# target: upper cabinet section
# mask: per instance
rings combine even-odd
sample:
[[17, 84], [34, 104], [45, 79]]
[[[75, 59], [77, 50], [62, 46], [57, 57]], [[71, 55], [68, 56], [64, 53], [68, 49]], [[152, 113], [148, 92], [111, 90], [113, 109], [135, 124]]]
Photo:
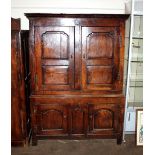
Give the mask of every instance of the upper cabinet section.
[[55, 91], [67, 91], [73, 93], [81, 92], [81, 91], [86, 93], [95, 92], [107, 91], [112, 92], [122, 92], [123, 70], [124, 48], [124, 28], [125, 20], [129, 15], [119, 15], [97, 14], [30, 14], [26, 14], [30, 21], [30, 57], [31, 65], [30, 65], [32, 80], [31, 85], [31, 89], [34, 93], [41, 94], [51, 93]]

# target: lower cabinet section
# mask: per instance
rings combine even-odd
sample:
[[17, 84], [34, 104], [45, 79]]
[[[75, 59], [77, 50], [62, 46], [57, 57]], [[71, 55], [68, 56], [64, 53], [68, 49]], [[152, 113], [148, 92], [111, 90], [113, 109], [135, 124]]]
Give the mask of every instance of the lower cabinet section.
[[36, 145], [38, 139], [51, 138], [59, 138], [74, 139], [95, 138], [117, 138], [117, 143], [121, 143], [122, 139], [123, 124], [124, 108], [124, 99], [122, 98], [78, 98], [63, 98], [31, 98], [31, 103], [32, 125], [32, 145]]

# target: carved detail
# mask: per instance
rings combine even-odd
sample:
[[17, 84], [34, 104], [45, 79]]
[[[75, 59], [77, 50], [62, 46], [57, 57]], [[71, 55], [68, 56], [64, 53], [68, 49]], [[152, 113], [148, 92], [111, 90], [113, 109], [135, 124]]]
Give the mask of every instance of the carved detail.
[[115, 35], [114, 31], [110, 31], [108, 32], [91, 32], [91, 33], [87, 35], [87, 38], [92, 36], [93, 35], [97, 35], [97, 36], [102, 34], [103, 35], [107, 37], [109, 37], [114, 38], [115, 36]]

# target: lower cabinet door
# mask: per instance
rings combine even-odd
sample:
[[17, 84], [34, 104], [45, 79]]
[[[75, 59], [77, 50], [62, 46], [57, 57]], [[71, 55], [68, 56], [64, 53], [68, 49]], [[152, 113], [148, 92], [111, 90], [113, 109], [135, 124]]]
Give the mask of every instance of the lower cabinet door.
[[118, 122], [119, 122], [118, 119], [119, 114], [118, 113], [118, 105], [116, 104], [89, 104], [89, 129], [88, 134], [93, 134], [106, 135], [110, 135], [117, 132], [118, 126], [119, 125]]
[[73, 104], [75, 105], [71, 105], [70, 108], [70, 124], [69, 122], [70, 126], [70, 134], [75, 135], [83, 135], [87, 133], [88, 121], [88, 106], [85, 104]]
[[68, 123], [67, 118], [68, 120], [67, 113], [67, 106], [65, 105], [59, 104], [55, 104], [51, 103], [53, 104], [44, 104], [38, 105], [34, 108], [36, 108], [36, 120], [37, 130], [37, 134], [41, 135], [56, 136], [63, 135], [68, 133]]

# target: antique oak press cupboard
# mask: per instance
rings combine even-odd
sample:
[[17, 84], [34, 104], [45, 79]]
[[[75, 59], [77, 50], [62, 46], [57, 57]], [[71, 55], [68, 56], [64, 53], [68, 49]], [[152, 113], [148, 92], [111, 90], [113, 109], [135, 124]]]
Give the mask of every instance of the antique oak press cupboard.
[[31, 96], [30, 96], [32, 127], [32, 144], [36, 145], [38, 139], [50, 138], [73, 139], [96, 138], [116, 138], [119, 145], [122, 141], [124, 109], [123, 80], [124, 52], [124, 40], [125, 20], [129, 15], [86, 14], [33, 14], [26, 14], [30, 24], [29, 41], [29, 51], [31, 79]]

